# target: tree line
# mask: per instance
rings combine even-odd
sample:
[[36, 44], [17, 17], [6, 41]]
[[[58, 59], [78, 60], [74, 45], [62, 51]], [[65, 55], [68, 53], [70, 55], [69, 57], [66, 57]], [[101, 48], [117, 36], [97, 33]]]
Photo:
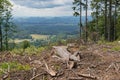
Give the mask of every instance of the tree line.
[[[99, 37], [103, 37], [105, 39], [103, 40], [109, 41], [113, 41], [119, 38], [120, 38], [120, 24], [119, 26], [120, 22], [120, 0], [90, 0], [92, 1], [86, 0], [74, 0], [73, 4], [74, 16], [79, 16], [80, 18], [80, 38], [84, 39], [85, 41], [86, 42], [87, 42], [89, 34], [93, 34], [92, 33], [99, 35]], [[89, 22], [87, 20], [88, 9], [89, 7], [92, 11], [91, 15], [93, 18], [93, 20]], [[81, 20], [83, 10], [84, 11], [85, 11], [86, 20], [84, 24], [84, 26]], [[95, 37], [94, 38], [95, 40]]]
[[0, 0], [0, 51], [7, 50], [9, 49], [9, 43], [8, 45], [9, 41], [8, 43], [9, 37], [12, 37], [12, 33], [15, 32], [15, 26], [13, 22], [12, 21], [12, 12], [11, 14], [12, 9], [12, 5], [9, 0]]

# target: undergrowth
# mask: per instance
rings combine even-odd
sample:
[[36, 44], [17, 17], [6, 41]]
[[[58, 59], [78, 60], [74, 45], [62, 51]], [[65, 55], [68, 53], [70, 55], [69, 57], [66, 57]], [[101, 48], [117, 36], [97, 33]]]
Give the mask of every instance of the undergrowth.
[[30, 70], [31, 69], [29, 65], [23, 65], [19, 63], [14, 61], [15, 62], [6, 62], [0, 63], [0, 75], [4, 73], [4, 72], [8, 72], [11, 71], [9, 72], [13, 71], [17, 71], [26, 70]]

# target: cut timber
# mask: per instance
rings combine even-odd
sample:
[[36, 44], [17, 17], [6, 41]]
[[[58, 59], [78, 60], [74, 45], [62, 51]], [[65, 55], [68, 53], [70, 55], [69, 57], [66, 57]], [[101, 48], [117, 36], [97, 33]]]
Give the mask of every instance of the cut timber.
[[62, 58], [67, 61], [72, 60], [76, 61], [80, 61], [80, 57], [78, 57], [79, 55], [78, 56], [79, 52], [75, 53], [76, 54], [71, 54], [71, 53], [67, 51], [67, 46], [53, 46], [54, 52], [55, 52]]

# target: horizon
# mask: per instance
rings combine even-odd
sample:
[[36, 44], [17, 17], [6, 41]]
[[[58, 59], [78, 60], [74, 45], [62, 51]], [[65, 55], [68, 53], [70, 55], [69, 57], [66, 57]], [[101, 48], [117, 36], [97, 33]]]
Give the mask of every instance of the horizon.
[[[13, 18], [66, 18], [70, 17], [79, 18], [79, 16], [75, 17], [77, 16], [13, 16]], [[88, 17], [93, 17], [89, 15]], [[81, 16], [84, 17], [86, 16]]]

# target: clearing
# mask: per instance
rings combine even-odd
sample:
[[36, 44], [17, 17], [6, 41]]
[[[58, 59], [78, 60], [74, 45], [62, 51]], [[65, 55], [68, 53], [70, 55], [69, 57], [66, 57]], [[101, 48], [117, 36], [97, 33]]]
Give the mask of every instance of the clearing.
[[[74, 52], [78, 50], [80, 51], [80, 61], [76, 61], [76, 65], [72, 68], [71, 69], [67, 67], [67, 63], [59, 56], [51, 52], [54, 52], [51, 50], [47, 50], [37, 54], [38, 55], [18, 55], [12, 54], [9, 52], [5, 52], [1, 53], [0, 58], [0, 65], [5, 62], [8, 63], [16, 61], [17, 63], [23, 67], [23, 68], [20, 67], [20, 70], [18, 67], [16, 70], [14, 69], [9, 65], [2, 68], [0, 67], [1, 72], [0, 70], [1, 75], [0, 76], [2, 80], [8, 79], [13, 80], [120, 80], [120, 44], [116, 43], [94, 44], [90, 44], [85, 46], [81, 45], [80, 48], [79, 48], [75, 46], [71, 48], [70, 46], [69, 51], [70, 53]], [[25, 65], [30, 66], [26, 69], [23, 65]]]

